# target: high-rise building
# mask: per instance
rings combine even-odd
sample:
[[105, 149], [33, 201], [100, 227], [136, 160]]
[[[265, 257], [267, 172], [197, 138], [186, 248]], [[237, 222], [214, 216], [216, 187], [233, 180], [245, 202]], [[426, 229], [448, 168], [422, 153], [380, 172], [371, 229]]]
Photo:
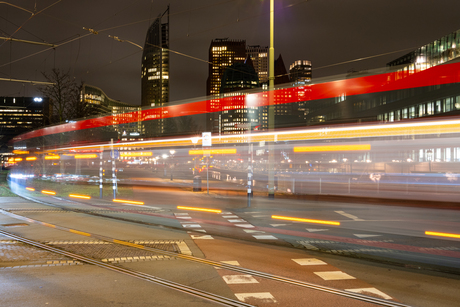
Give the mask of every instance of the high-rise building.
[[[312, 68], [311, 61], [303, 60], [298, 60], [291, 64], [289, 70], [290, 76], [290, 82], [295, 86], [300, 86], [305, 85], [311, 82], [312, 78]], [[298, 108], [299, 124], [305, 124], [307, 116], [309, 112], [308, 103], [304, 101], [297, 103]]]
[[[249, 56], [244, 63], [238, 62], [227, 68], [224, 72], [221, 83], [221, 97], [237, 96], [238, 101], [233, 102], [233, 107], [238, 108], [237, 110], [224, 110], [219, 115], [219, 134], [240, 134], [244, 131], [258, 126], [259, 120], [259, 107], [246, 106], [246, 101], [244, 97], [242, 91], [259, 87], [259, 78], [253, 66], [253, 62]], [[240, 125], [245, 123], [245, 126]]]
[[258, 45], [247, 46], [247, 56], [250, 57], [253, 63], [255, 71], [258, 76], [260, 85], [268, 82], [268, 55], [269, 47], [262, 47]]
[[[287, 103], [289, 104], [282, 103], [285, 99], [285, 97], [276, 95], [274, 96], [275, 104], [274, 109], [275, 123], [275, 127], [284, 127], [293, 125], [297, 125], [299, 120], [299, 110], [298, 112], [299, 105], [295, 103]], [[275, 75], [275, 85], [288, 84], [290, 80], [281, 53], [275, 61], [274, 73]], [[265, 125], [261, 127], [265, 130]]]
[[209, 72], [207, 82], [207, 96], [219, 96], [220, 92], [222, 76], [226, 68], [238, 62], [244, 62], [246, 58], [246, 44], [245, 40], [230, 40], [227, 38], [219, 39], [212, 40], [209, 50]]
[[49, 99], [40, 97], [0, 97], [0, 151], [5, 150], [8, 142], [17, 135], [42, 127], [49, 124], [50, 108]]
[[206, 126], [207, 130], [215, 133], [219, 131], [220, 101], [218, 98], [220, 97], [221, 83], [223, 74], [226, 68], [236, 63], [245, 61], [246, 57], [246, 44], [245, 40], [230, 40], [227, 38], [222, 39], [216, 39], [212, 40], [209, 50], [209, 72], [207, 82], [207, 94], [211, 99], [208, 106], [209, 112], [207, 118], [207, 124]]
[[[142, 70], [141, 74], [142, 82], [142, 88], [141, 103], [142, 107], [160, 107], [166, 105], [169, 101], [169, 5], [165, 12], [159, 15], [148, 29], [144, 46], [142, 58]], [[161, 118], [148, 124], [149, 133], [153, 135], [161, 135], [164, 133], [165, 125], [164, 119]]]
[[304, 60], [298, 60], [291, 64], [290, 67], [289, 71], [290, 75], [290, 81], [295, 84], [298, 85], [302, 85], [306, 84], [311, 81], [312, 77], [312, 66], [310, 61]]

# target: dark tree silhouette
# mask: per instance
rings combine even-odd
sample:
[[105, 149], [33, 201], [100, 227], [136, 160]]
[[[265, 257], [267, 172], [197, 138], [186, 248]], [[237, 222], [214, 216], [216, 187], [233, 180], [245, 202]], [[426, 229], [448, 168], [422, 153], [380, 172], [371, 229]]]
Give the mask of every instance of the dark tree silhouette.
[[50, 73], [42, 73], [48, 82], [53, 83], [54, 84], [41, 87], [39, 88], [40, 92], [50, 100], [50, 116], [49, 120], [51, 124], [58, 124], [70, 120], [80, 119], [97, 114], [97, 109], [92, 105], [84, 101], [83, 97], [81, 97], [81, 92], [83, 83], [78, 84], [76, 80], [70, 76], [68, 72], [64, 73], [57, 69], [53, 69]]

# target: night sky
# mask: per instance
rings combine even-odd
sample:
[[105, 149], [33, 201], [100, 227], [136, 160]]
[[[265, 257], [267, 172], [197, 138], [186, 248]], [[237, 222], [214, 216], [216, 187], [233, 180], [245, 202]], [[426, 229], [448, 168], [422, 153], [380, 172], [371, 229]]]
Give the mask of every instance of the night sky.
[[[78, 80], [101, 88], [111, 98], [139, 106], [141, 90], [140, 82], [142, 50], [133, 44], [114, 41], [108, 34], [143, 46], [147, 29], [153, 20], [170, 5], [170, 47], [172, 51], [170, 57], [170, 100], [174, 101], [205, 96], [206, 87], [208, 51], [211, 40], [216, 38], [245, 39], [248, 45], [269, 46], [269, 0], [261, 0], [61, 0], [9, 0], [8, 2], [23, 9], [0, 3], [0, 36], [51, 43], [61, 46], [54, 48], [0, 40], [0, 78], [44, 81], [41, 72], [49, 72], [53, 67], [68, 72]], [[292, 62], [302, 59], [312, 61], [314, 78], [346, 73], [350, 69], [359, 70], [384, 67], [386, 63], [408, 52], [460, 28], [460, 0], [275, 0], [275, 56], [282, 54], [287, 70]], [[0, 81], [0, 96], [38, 96], [37, 86], [21, 83]], [[387, 53], [392, 53], [363, 61], [323, 68], [333, 64]], [[82, 28], [92, 28], [100, 33], [95, 36]], [[40, 12], [34, 16], [24, 10]]]

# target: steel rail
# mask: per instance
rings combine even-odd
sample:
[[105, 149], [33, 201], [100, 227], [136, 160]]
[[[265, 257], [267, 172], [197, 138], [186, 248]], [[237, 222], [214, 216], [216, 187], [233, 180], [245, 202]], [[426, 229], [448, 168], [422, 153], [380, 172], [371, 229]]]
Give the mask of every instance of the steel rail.
[[[200, 258], [189, 255], [180, 254], [150, 247], [148, 247], [96, 234], [90, 234], [83, 232], [79, 233], [108, 242], [112, 243], [155, 252], [165, 255], [216, 267], [233, 271], [247, 274], [274, 281], [277, 281], [310, 289], [324, 292], [375, 304], [388, 307], [411, 307], [408, 305], [392, 301], [343, 290], [328, 287], [280, 276], [228, 264]], [[27, 197], [23, 197], [29, 200], [50, 206], [62, 208], [61, 206], [44, 202]], [[67, 210], [85, 214], [94, 215], [86, 212], [84, 210], [69, 208], [64, 208]], [[64, 227], [53, 225], [57, 230], [69, 231], [69, 229]], [[102, 214], [97, 214], [95, 215], [108, 218], [113, 218]], [[34, 219], [22, 217], [30, 222], [34, 222]], [[16, 214], [8, 212], [7, 215], [16, 215]], [[38, 221], [35, 222], [44, 225], [45, 223]], [[134, 223], [138, 222], [130, 220]], [[0, 212], [5, 210], [0, 209]], [[70, 201], [73, 202], [78, 203], [80, 202]], [[19, 217], [23, 216], [17, 215]]]
[[115, 272], [124, 274], [133, 277], [152, 282], [153, 283], [188, 294], [211, 301], [219, 303], [225, 306], [244, 307], [254, 307], [248, 304], [201, 290], [174, 282], [170, 281], [141, 272], [131, 270], [126, 268], [120, 267], [90, 258], [59, 249], [24, 237], [1, 230], [0, 229], [0, 234], [30, 245], [55, 253], [57, 253], [86, 263], [95, 265], [102, 268], [108, 269]]

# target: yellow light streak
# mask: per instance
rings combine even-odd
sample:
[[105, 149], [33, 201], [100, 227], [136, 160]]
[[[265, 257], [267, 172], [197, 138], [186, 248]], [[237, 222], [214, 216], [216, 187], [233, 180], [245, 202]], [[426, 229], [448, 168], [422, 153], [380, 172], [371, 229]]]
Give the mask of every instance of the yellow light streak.
[[138, 201], [123, 200], [119, 199], [113, 199], [113, 202], [124, 203], [133, 204], [140, 205], [144, 205], [144, 202]]
[[86, 199], [91, 199], [91, 197], [86, 195], [73, 194], [69, 194], [69, 197], [73, 198]]
[[29, 151], [15, 150], [11, 151], [15, 154], [29, 154]]
[[217, 213], [221, 213], [222, 211], [218, 209], [211, 209], [203, 208], [191, 207], [181, 206], [177, 206], [177, 209], [186, 210], [199, 211], [206, 212]]
[[234, 149], [212, 149], [210, 150], [189, 150], [189, 155], [205, 155], [224, 154], [236, 154], [238, 150]]
[[[444, 120], [442, 121], [432, 121], [413, 123], [396, 123], [381, 125], [368, 125], [336, 128], [304, 129], [276, 132], [263, 132], [251, 134], [250, 138], [252, 143], [264, 142], [285, 141], [314, 140], [348, 139], [359, 138], [417, 135], [434, 135], [443, 134], [460, 133], [460, 120]], [[153, 141], [148, 141], [126, 142], [113, 144], [113, 148], [132, 147], [158, 148], [186, 146], [190, 146], [190, 138], [179, 138], [175, 139], [160, 139]], [[223, 135], [212, 137], [212, 143], [225, 145], [237, 143], [240, 144], [248, 141], [249, 137], [241, 135]], [[97, 145], [93, 145], [73, 147], [64, 147], [59, 149], [63, 150], [67, 149], [78, 150], [98, 149], [102, 146], [106, 149], [112, 148], [110, 144]]]
[[26, 190], [31, 191], [35, 191], [35, 189], [31, 187], [26, 187]]
[[272, 215], [272, 219], [277, 219], [282, 220], [293, 221], [311, 223], [322, 224], [339, 226], [340, 224], [340, 222], [332, 221], [318, 220], [310, 219], [299, 218], [289, 217], [282, 216]]
[[43, 190], [42, 189], [41, 193], [51, 195], [56, 195], [56, 192], [53, 191]]
[[22, 158], [14, 158], [15, 163], [16, 162], [19, 162], [23, 160]]
[[56, 160], [60, 159], [60, 156], [58, 155], [48, 155], [50, 156], [45, 156], [45, 160]]
[[96, 158], [99, 156], [96, 154], [77, 154], [73, 157], [76, 159], [91, 159]]
[[294, 147], [294, 152], [321, 152], [342, 151], [367, 151], [371, 150], [371, 145], [369, 144], [361, 144], [357, 145], [334, 145], [314, 146], [310, 146]]
[[455, 238], [460, 239], [460, 234], [441, 233], [439, 232], [425, 231], [425, 235], [436, 236], [447, 237], [451, 238]]
[[33, 161], [37, 160], [37, 157], [26, 157], [26, 161]]
[[154, 154], [151, 152], [122, 152], [120, 155], [120, 157], [140, 157], [151, 156]]

